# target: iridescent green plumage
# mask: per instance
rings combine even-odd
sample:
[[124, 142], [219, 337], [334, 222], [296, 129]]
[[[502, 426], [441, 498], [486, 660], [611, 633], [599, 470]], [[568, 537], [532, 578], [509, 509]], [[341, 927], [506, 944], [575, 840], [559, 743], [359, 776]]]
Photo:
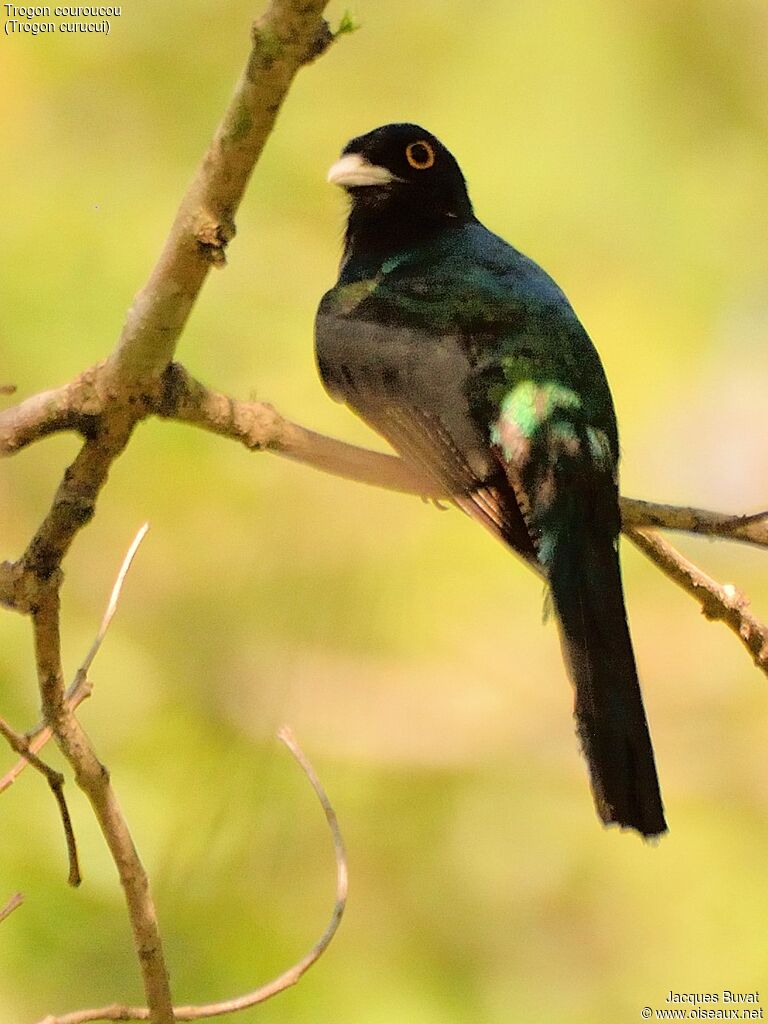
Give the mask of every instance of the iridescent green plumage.
[[[321, 301], [317, 321], [317, 361], [328, 391], [345, 402], [451, 496], [455, 502], [540, 570], [550, 585], [566, 659], [575, 690], [575, 713], [600, 817], [652, 836], [666, 829], [625, 614], [616, 545], [620, 526], [617, 489], [618, 435], [610, 392], [598, 355], [562, 291], [540, 267], [482, 226], [474, 216], [457, 163], [433, 136], [414, 125], [387, 126], [348, 144], [337, 172], [353, 198], [339, 283]], [[436, 159], [424, 169], [406, 161], [409, 145], [428, 146]]]

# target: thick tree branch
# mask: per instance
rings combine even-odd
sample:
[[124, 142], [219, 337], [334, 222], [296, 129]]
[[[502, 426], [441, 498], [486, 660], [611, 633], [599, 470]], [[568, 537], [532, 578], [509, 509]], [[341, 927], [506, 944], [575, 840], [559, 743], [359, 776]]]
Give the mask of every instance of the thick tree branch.
[[[104, 768], [73, 712], [87, 684], [87, 668], [101, 641], [98, 637], [71, 692], [65, 693], [60, 650], [59, 599], [61, 564], [78, 531], [89, 522], [113, 461], [121, 454], [135, 426], [157, 400], [158, 380], [171, 358], [195, 300], [211, 266], [224, 264], [226, 245], [234, 234], [233, 218], [253, 169], [297, 69], [323, 52], [333, 37], [321, 16], [327, 0], [274, 0], [253, 29], [252, 48], [246, 68], [212, 143], [180, 207], [156, 267], [131, 308], [115, 351], [104, 363], [89, 370], [68, 385], [37, 395], [0, 414], [0, 454], [11, 454], [54, 431], [75, 430], [85, 439], [81, 450], [64, 475], [48, 513], [18, 562], [0, 564], [0, 602], [32, 617], [38, 675], [45, 722], [74, 771], [76, 780], [90, 801], [116, 865], [125, 894], [148, 1003], [146, 1014], [156, 1024], [173, 1024], [170, 988], [149, 883]], [[31, 745], [20, 738], [18, 746], [27, 760], [42, 766]]]
[[[321, 937], [304, 957], [276, 978], [253, 991], [224, 1001], [206, 1004], [181, 1006], [174, 1008], [174, 1021], [195, 1021], [237, 1012], [264, 1002], [297, 983], [310, 967], [318, 961], [328, 947], [338, 930], [346, 905], [348, 890], [348, 871], [345, 849], [336, 814], [315, 771], [290, 730], [285, 726], [277, 735], [289, 749], [311, 784], [323, 808], [333, 841], [336, 864], [336, 892], [334, 905], [330, 920]], [[38, 1024], [88, 1024], [95, 1021], [113, 1021], [150, 1020], [149, 1008], [113, 1004], [105, 1007], [78, 1011], [59, 1016], [47, 1016]]]
[[198, 294], [211, 267], [224, 264], [227, 244], [235, 235], [234, 217], [246, 186], [298, 68], [319, 56], [334, 38], [321, 16], [328, 0], [275, 0], [253, 26], [251, 55], [212, 142], [180, 206], [163, 250], [149, 280], [131, 307], [116, 350], [108, 361], [107, 368], [121, 388], [131, 387], [162, 372], [173, 356], [176, 345]]

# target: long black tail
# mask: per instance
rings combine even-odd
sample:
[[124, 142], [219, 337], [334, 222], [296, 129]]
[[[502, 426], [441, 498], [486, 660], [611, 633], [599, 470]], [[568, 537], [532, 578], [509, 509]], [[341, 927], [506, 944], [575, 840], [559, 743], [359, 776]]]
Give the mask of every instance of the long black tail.
[[599, 815], [604, 822], [631, 828], [648, 837], [659, 835], [667, 829], [626, 615], [618, 556], [612, 536], [599, 521], [581, 522], [577, 528], [563, 531], [557, 539], [549, 567], [551, 591], [559, 624], [563, 651], [575, 690], [575, 720], [590, 771], [592, 790]]

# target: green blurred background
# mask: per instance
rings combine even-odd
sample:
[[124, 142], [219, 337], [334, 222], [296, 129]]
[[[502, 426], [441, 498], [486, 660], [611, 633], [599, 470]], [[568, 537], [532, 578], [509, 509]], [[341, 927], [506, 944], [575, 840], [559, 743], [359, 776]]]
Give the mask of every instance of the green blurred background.
[[[625, 586], [672, 833], [655, 848], [599, 826], [592, 808], [554, 628], [542, 626], [541, 585], [459, 512], [440, 513], [416, 500], [354, 485], [177, 425], [152, 421], [140, 427], [66, 562], [63, 617], [67, 673], [72, 674], [90, 645], [123, 552], [145, 518], [152, 524], [93, 675], [97, 693], [80, 714], [112, 774], [154, 885], [177, 1002], [215, 1000], [263, 982], [300, 956], [322, 931], [333, 900], [333, 861], [327, 830], [307, 784], [273, 734], [290, 721], [333, 797], [348, 843], [352, 890], [347, 917], [328, 955], [296, 989], [239, 1017], [244, 1023], [634, 1022], [642, 1005], [662, 1006], [667, 992], [768, 989], [768, 689], [735, 639], [624, 544]], [[480, 218], [543, 264], [564, 287], [604, 356], [624, 438], [623, 489], [628, 495], [742, 512], [766, 506], [768, 350], [768, 8], [763, 0], [520, 0], [511, 3], [359, 2], [352, 12], [364, 27], [299, 75], [240, 212], [228, 269], [209, 278], [178, 354], [202, 380], [238, 396], [264, 398], [301, 423], [358, 443], [377, 444], [362, 425], [323, 394], [312, 360], [312, 319], [319, 296], [334, 280], [344, 218], [343, 196], [324, 183], [325, 171], [346, 139], [387, 120], [418, 120], [442, 137], [462, 162]], [[3, 211], [0, 223], [0, 383], [15, 382], [22, 396], [63, 381], [110, 350], [246, 57], [251, 1], [126, 0], [109, 37], [17, 36], [0, 40]], [[0, 928], [0, 1021], [26, 1024], [49, 1012], [142, 997], [116, 875], [83, 797], [68, 785], [86, 881], [78, 892], [67, 889], [61, 827], [45, 784], [29, 771], [0, 800], [0, 904], [18, 888], [27, 900]], [[43, 514], [77, 440], [61, 435], [0, 464], [0, 559], [17, 557]], [[37, 720], [29, 623], [6, 613], [0, 616], [0, 711], [21, 729]], [[743, 587], [764, 619], [768, 614], [765, 553], [681, 537], [680, 546], [718, 578]]]

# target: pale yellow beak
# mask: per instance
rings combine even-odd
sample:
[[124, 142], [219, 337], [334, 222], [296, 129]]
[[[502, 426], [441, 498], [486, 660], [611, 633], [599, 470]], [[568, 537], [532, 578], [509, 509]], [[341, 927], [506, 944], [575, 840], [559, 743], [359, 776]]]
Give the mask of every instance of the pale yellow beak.
[[343, 187], [376, 186], [382, 186], [399, 179], [386, 168], [371, 163], [359, 154], [352, 153], [341, 157], [328, 171], [327, 182]]

